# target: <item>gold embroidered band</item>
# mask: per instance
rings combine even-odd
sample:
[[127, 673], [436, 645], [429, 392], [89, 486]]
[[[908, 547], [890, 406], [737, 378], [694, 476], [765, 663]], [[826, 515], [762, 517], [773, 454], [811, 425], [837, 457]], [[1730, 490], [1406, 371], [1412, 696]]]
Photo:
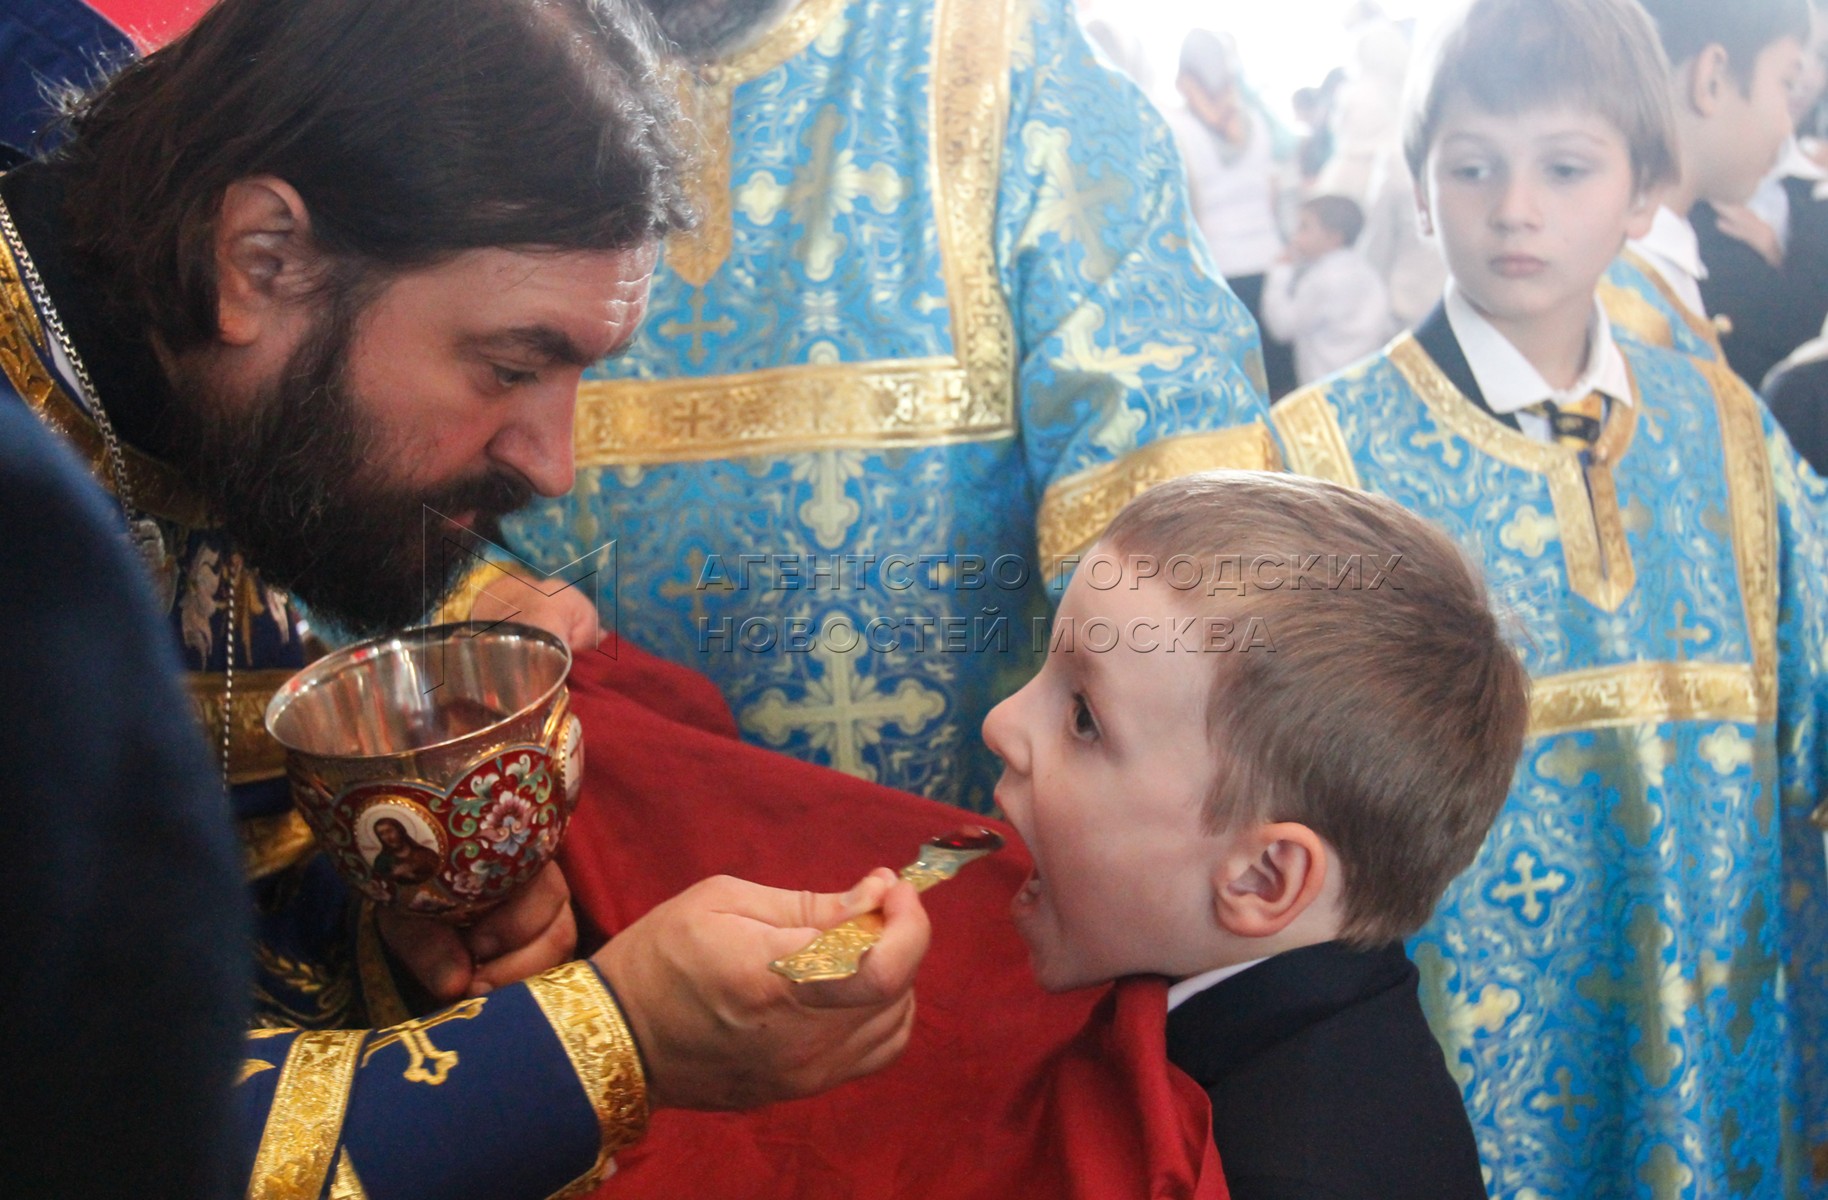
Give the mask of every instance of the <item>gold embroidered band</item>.
[[[996, 439], [1014, 435], [1014, 327], [1000, 288], [994, 249], [994, 228], [1014, 16], [1012, 0], [942, 0], [935, 20], [929, 158], [943, 271], [951, 317], [954, 354], [915, 359], [794, 365], [732, 375], [662, 380], [586, 380], [580, 387], [576, 426], [576, 460], [580, 467], [710, 460], [838, 448], [889, 449]], [[721, 186], [708, 175], [697, 183], [708, 210], [701, 234], [668, 249], [670, 266], [688, 283], [708, 282], [727, 251], [730, 208], [728, 117], [706, 116], [707, 136], [725, 140], [705, 151], [723, 165]], [[700, 90], [726, 88], [799, 53], [836, 9], [828, 0], [813, 0], [794, 11], [805, 27], [727, 65], [706, 69]]]
[[609, 1170], [614, 1153], [642, 1137], [648, 1121], [645, 1079], [632, 1033], [594, 968], [586, 960], [569, 963], [527, 980], [527, 987], [560, 1041], [597, 1116], [603, 1137], [598, 1159], [587, 1172], [558, 1193], [552, 1200], [566, 1200], [589, 1193]]
[[[1618, 306], [1620, 325], [1639, 339], [1666, 348], [1673, 347], [1674, 338], [1668, 317], [1636, 291], [1603, 279], [1599, 291], [1609, 319], [1614, 319], [1614, 305]], [[1724, 356], [1720, 340], [1722, 330], [1702, 316], [1692, 311], [1655, 266], [1635, 251], [1628, 249], [1621, 254], [1622, 260], [1641, 275], [1671, 310], [1676, 313], [1695, 336], [1711, 347], [1717, 357]], [[1662, 340], [1649, 340], [1660, 333]]]
[[367, 1032], [356, 1030], [301, 1031], [294, 1040], [281, 1072], [249, 1182], [248, 1200], [317, 1200], [328, 1178], [339, 1143], [342, 1125], [358, 1060]]
[[1301, 389], [1276, 404], [1271, 410], [1271, 419], [1281, 437], [1290, 468], [1298, 473], [1362, 490], [1362, 485], [1349, 449], [1323, 389], [1316, 386]]
[[338, 1157], [336, 1169], [327, 1200], [369, 1200], [369, 1196], [356, 1171], [346, 1148]]
[[1202, 471], [1224, 469], [1277, 470], [1281, 460], [1268, 428], [1255, 423], [1212, 432], [1171, 436], [1147, 444], [1114, 461], [1071, 475], [1054, 483], [1044, 495], [1037, 517], [1037, 537], [1043, 571], [1050, 580], [1062, 560], [1094, 543], [1123, 506], [1149, 488], [1169, 480]]
[[587, 466], [702, 460], [832, 448], [889, 449], [1009, 436], [1014, 428], [1006, 406], [983, 406], [952, 359], [930, 359], [785, 367], [733, 376], [648, 382], [585, 381], [580, 388], [576, 440], [578, 463]]
[[1752, 653], [1760, 712], [1774, 716], [1777, 703], [1778, 544], [1775, 497], [1759, 405], [1748, 388], [1723, 361], [1708, 363], [1691, 360], [1708, 380], [1713, 390], [1720, 427], [1740, 588]]
[[1716, 721], [1755, 724], [1768, 717], [1758, 698], [1753, 667], [1746, 664], [1682, 662], [1641, 662], [1609, 667], [1600, 667], [1532, 679], [1530, 735], [1538, 737], [1596, 728], [1681, 721]]
[[1617, 405], [1583, 466], [1582, 455], [1568, 447], [1535, 440], [1496, 421], [1463, 396], [1410, 333], [1393, 340], [1386, 352], [1391, 362], [1425, 404], [1437, 425], [1495, 459], [1542, 475], [1549, 491], [1570, 589], [1603, 611], [1616, 611], [1635, 587], [1635, 574], [1611, 471], [1628, 450], [1635, 433], [1639, 404]]

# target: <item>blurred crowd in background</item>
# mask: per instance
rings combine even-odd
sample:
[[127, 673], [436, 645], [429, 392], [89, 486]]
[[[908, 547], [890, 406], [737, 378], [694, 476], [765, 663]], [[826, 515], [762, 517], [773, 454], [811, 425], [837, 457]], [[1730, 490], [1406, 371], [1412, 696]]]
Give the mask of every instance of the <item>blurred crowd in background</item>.
[[[1402, 154], [1402, 102], [1415, 41], [1433, 10], [1428, 0], [1313, 0], [1250, 14], [1235, 4], [1187, 6], [1171, 0], [1079, 0], [1079, 19], [1093, 42], [1164, 113], [1180, 142], [1198, 221], [1219, 270], [1256, 316], [1265, 336], [1265, 364], [1273, 399], [1379, 350], [1391, 336], [1418, 323], [1439, 299], [1446, 275], [1438, 248], [1418, 230], [1413, 183]], [[1815, 34], [1791, 102], [1798, 134], [1756, 196], [1743, 206], [1699, 206], [1693, 215], [1705, 269], [1702, 297], [1719, 328], [1739, 331], [1724, 344], [1735, 373], [1770, 393], [1784, 375], [1828, 360], [1828, 104], [1828, 22], [1818, 2]]]

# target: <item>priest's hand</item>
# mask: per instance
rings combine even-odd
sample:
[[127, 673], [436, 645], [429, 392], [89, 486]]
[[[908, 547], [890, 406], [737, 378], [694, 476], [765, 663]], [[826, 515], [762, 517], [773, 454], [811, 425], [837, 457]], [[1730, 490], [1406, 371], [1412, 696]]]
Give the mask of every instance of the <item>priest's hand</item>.
[[[614, 938], [593, 958], [614, 990], [644, 1055], [650, 1107], [740, 1109], [814, 1094], [886, 1066], [901, 1054], [911, 1032], [914, 1014], [913, 977], [930, 939], [927, 917], [913, 888], [881, 868], [843, 896], [771, 889], [728, 877], [709, 878], [657, 907]], [[886, 921], [881, 939], [863, 958], [860, 972], [846, 980], [796, 984], [769, 970], [769, 963], [799, 950], [826, 928], [879, 907]]]
[[490, 622], [511, 620], [543, 629], [559, 637], [577, 654], [596, 649], [603, 635], [598, 612], [588, 594], [578, 586], [566, 587], [548, 596], [541, 587], [557, 586], [552, 581], [536, 587], [504, 572], [498, 572], [496, 577], [476, 595], [467, 619]]
[[568, 885], [557, 863], [549, 863], [526, 885], [470, 927], [461, 930], [431, 918], [387, 910], [376, 911], [377, 924], [390, 952], [438, 1002], [447, 1003], [469, 996], [478, 996], [572, 960], [576, 950], [577, 932]]

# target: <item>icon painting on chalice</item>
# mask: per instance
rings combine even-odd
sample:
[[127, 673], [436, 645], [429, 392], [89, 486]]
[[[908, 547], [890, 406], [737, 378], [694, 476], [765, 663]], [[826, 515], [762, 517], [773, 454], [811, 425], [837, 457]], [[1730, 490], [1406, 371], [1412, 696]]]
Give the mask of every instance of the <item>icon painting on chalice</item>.
[[453, 901], [436, 883], [444, 853], [443, 840], [430, 816], [421, 807], [402, 797], [384, 796], [369, 803], [356, 820], [356, 848], [370, 868], [373, 883], [390, 891], [406, 909], [439, 911], [453, 906]]

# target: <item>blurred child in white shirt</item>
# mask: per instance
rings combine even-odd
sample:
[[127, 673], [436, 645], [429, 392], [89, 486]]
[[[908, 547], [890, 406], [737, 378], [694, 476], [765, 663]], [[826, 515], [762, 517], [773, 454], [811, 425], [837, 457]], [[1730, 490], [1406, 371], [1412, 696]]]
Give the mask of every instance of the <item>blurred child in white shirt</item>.
[[1270, 337], [1293, 343], [1297, 380], [1305, 386], [1378, 351], [1396, 331], [1385, 287], [1375, 269], [1353, 248], [1365, 223], [1360, 205], [1346, 197], [1325, 194], [1302, 203], [1286, 261], [1271, 268], [1265, 281], [1261, 315]]

